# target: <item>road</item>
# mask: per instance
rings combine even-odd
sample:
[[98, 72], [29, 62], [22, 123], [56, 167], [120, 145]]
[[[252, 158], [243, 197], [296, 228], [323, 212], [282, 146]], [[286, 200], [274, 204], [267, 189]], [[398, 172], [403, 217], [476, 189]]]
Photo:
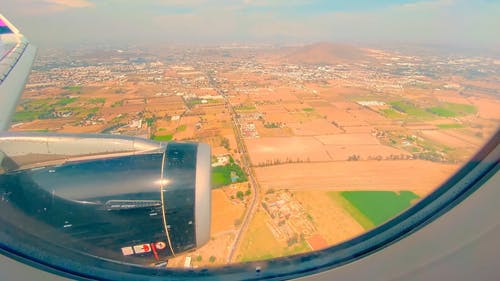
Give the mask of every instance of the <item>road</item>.
[[227, 107], [231, 115], [232, 124], [242, 164], [243, 169], [248, 176], [248, 178], [252, 192], [252, 197], [247, 208], [245, 215], [242, 221], [240, 229], [238, 230], [230, 252], [227, 258], [227, 262], [230, 263], [234, 260], [234, 255], [240, 244], [242, 236], [246, 231], [251, 220], [258, 206], [258, 202], [260, 186], [259, 185], [255, 178], [255, 174], [251, 165], [249, 154], [240, 130], [240, 124], [237, 118], [237, 114], [230, 102], [226, 94], [219, 87], [217, 83], [210, 73], [207, 73], [208, 80], [216, 92], [222, 96]]

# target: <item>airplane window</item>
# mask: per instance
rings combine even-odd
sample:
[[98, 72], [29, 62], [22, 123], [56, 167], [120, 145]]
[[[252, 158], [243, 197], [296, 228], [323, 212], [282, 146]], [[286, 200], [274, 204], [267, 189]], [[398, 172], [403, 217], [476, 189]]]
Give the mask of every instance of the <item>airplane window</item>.
[[[337, 265], [353, 258], [344, 252], [389, 232], [405, 235], [413, 230], [410, 222], [421, 221], [449, 208], [432, 206], [436, 199], [454, 202], [469, 192], [462, 185], [460, 192], [446, 189], [460, 184], [459, 176], [480, 168], [488, 172], [492, 166], [476, 164], [498, 145], [500, 68], [497, 49], [488, 47], [500, 43], [482, 23], [464, 22], [452, 12], [470, 9], [471, 16], [483, 16], [497, 23], [500, 16], [485, 12], [491, 3], [471, 4], [449, 1], [422, 2], [400, 1], [342, 4], [337, 1], [293, 2], [242, 1], [209, 7], [205, 4], [153, 1], [146, 3], [83, 0], [16, 3], [9, 3], [4, 12], [39, 50], [19, 102], [1, 101], [14, 104], [15, 113], [0, 109], [0, 121], [10, 118], [8, 131], [0, 133], [0, 220], [5, 227], [0, 234], [0, 242], [11, 250], [82, 277], [94, 277], [126, 265], [128, 274], [209, 274], [211, 269], [231, 273], [251, 268], [257, 276], [283, 278], [284, 272], [258, 274], [276, 264], [291, 271], [298, 260], [305, 264], [335, 249]], [[21, 68], [24, 49], [2, 37], [16, 29], [0, 16], [0, 48], [3, 59], [18, 51], [15, 62], [0, 69], [2, 95], [8, 95], [7, 78]], [[77, 266], [99, 263], [103, 266], [84, 273]], [[448, 19], [450, 26], [440, 21], [440, 14]], [[459, 24], [469, 33], [457, 33]], [[14, 238], [23, 242], [14, 247]]]

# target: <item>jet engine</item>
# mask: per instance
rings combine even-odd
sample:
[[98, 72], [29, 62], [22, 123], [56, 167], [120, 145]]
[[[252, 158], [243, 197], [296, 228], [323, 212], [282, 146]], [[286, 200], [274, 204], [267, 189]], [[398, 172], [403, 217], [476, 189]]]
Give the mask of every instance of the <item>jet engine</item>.
[[[43, 165], [20, 167], [6, 171], [0, 175], [1, 213], [2, 220], [15, 220], [17, 226], [30, 233], [35, 237], [64, 248], [92, 255], [130, 263], [149, 264], [160, 263], [177, 254], [200, 247], [210, 239], [210, 146], [200, 143], [189, 143], [171, 142], [161, 144], [156, 149], [106, 155], [75, 157], [61, 161], [45, 161]], [[4, 147], [9, 148], [7, 140]], [[49, 141], [53, 146], [58, 143]]]

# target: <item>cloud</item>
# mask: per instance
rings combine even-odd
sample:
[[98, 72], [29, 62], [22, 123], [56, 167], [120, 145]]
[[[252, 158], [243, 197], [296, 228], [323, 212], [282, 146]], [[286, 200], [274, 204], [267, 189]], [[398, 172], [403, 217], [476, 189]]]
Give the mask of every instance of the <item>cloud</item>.
[[401, 6], [402, 8], [415, 10], [420, 9], [433, 9], [447, 7], [451, 6], [457, 3], [453, 0], [436, 0], [434, 1], [421, 1], [410, 3], [402, 4]]
[[45, 0], [45, 2], [51, 4], [59, 6], [66, 8], [82, 8], [95, 7], [95, 4], [87, 0]]
[[243, 3], [248, 6], [270, 7], [291, 6], [298, 6], [302, 5], [311, 4], [311, 2], [306, 0], [244, 0]]
[[95, 3], [88, 0], [18, 0], [14, 1], [7, 1], [4, 6], [2, 2], [2, 12], [7, 14], [11, 14], [21, 16], [39, 16], [48, 15], [65, 11], [72, 10], [80, 10], [83, 8], [91, 8], [96, 7]]

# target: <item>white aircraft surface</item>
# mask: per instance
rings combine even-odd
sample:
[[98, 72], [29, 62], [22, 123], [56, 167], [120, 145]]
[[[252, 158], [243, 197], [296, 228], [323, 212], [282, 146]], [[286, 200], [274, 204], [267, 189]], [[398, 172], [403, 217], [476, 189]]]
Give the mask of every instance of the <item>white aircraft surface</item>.
[[[280, 280], [284, 279], [315, 280], [500, 280], [500, 177], [498, 173], [500, 153], [498, 132], [464, 167], [433, 193], [394, 219], [354, 239], [320, 251], [265, 261], [189, 270], [145, 267], [141, 264], [164, 261], [171, 253], [185, 251], [202, 245], [209, 239], [210, 219], [210, 186], [209, 182], [210, 148], [203, 144], [184, 147], [180, 144], [166, 144], [137, 139], [103, 135], [35, 134], [6, 132], [35, 57], [35, 49], [19, 31], [0, 15], [0, 191], [1, 195], [0, 258], [0, 280], [180, 280]], [[115, 178], [109, 179], [109, 174], [101, 175], [99, 169], [87, 169], [90, 163], [111, 167], [115, 160], [133, 166], [133, 170], [143, 169], [144, 165], [158, 172], [158, 185], [144, 186], [127, 177], [131, 169], [114, 169]], [[175, 196], [188, 196], [195, 207], [180, 205], [173, 212], [164, 206], [176, 204], [163, 188], [171, 179], [190, 182], [191, 189], [187, 195], [181, 191]], [[132, 183], [119, 192], [100, 193], [92, 187], [99, 181], [114, 190], [112, 182], [123, 178]], [[124, 229], [122, 224], [130, 219], [155, 232], [142, 238], [141, 229], [120, 234]], [[179, 153], [191, 154], [192, 166], [176, 167]], [[46, 216], [41, 213], [51, 187], [53, 212]], [[108, 232], [117, 237], [117, 242], [100, 243], [99, 236]], [[69, 173], [73, 168], [93, 179], [88, 182]], [[148, 213], [148, 219], [152, 211], [159, 211], [157, 218], [144, 222], [142, 212]], [[96, 224], [84, 225], [82, 220], [89, 220], [96, 217], [101, 220]], [[17, 191], [29, 192], [34, 187], [38, 188], [36, 193], [20, 196]], [[79, 231], [87, 231], [82, 239], [72, 230], [78, 226]], [[149, 187], [161, 190], [157, 197], [150, 194]], [[173, 222], [182, 226], [183, 232], [175, 232]], [[54, 229], [65, 229], [63, 235], [55, 234]], [[30, 200], [30, 206], [22, 206], [22, 200]], [[164, 174], [168, 167], [174, 167], [171, 174]], [[80, 218], [73, 213], [90, 211], [95, 213], [82, 213]], [[193, 228], [183, 229], [190, 220]], [[102, 227], [102, 223], [109, 223], [113, 228]], [[51, 224], [51, 229], [43, 229], [44, 224]], [[73, 207], [71, 215], [63, 211]], [[84, 246], [87, 254], [77, 251]]]

